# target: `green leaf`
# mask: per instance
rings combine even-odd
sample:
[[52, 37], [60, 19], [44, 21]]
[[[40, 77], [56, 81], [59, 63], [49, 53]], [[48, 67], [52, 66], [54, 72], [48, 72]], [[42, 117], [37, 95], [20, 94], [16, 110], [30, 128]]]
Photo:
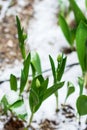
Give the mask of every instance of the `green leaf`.
[[83, 95], [82, 95], [78, 97], [76, 104], [78, 112], [80, 116], [87, 115], [87, 96]]
[[68, 58], [64, 57], [63, 53], [60, 59], [60, 61], [58, 61], [57, 74], [57, 81], [60, 81], [63, 75], [65, 69], [66, 61], [66, 59]]
[[[74, 41], [76, 37], [76, 30], [77, 28], [75, 26], [74, 28], [70, 30], [71, 34], [71, 40], [74, 45]], [[72, 49], [72, 48], [71, 47], [71, 49]]]
[[[41, 86], [44, 81], [44, 79], [42, 75], [39, 75], [37, 76], [33, 79], [31, 84], [31, 88], [33, 88], [38, 95], [39, 91], [39, 90]], [[39, 87], [38, 85], [39, 83]]]
[[51, 56], [49, 54], [49, 56], [51, 67], [54, 80], [54, 83], [56, 83], [56, 70], [54, 62]]
[[36, 75], [36, 70], [32, 63], [31, 62], [31, 67], [32, 73], [32, 77], [33, 79]]
[[44, 78], [41, 76], [43, 75], [39, 75], [33, 79], [32, 82], [30, 91], [29, 100], [30, 106], [32, 113], [34, 113], [38, 110], [41, 105], [43, 101], [43, 97], [47, 88], [48, 84], [48, 77], [45, 81]]
[[59, 82], [61, 83], [57, 83], [52, 86], [46, 90], [44, 95], [43, 100], [47, 99], [47, 98], [53, 94], [59, 89], [62, 87], [63, 87], [64, 83], [65, 82]]
[[40, 58], [37, 52], [32, 52], [31, 55], [31, 62], [33, 66], [34, 67], [37, 74], [38, 75], [40, 75], [42, 73], [41, 64]]
[[87, 0], [85, 0], [85, 3], [87, 9]]
[[73, 84], [70, 82], [68, 82], [67, 85], [67, 94], [65, 100], [66, 101], [69, 96], [73, 93], [75, 92], [75, 88]]
[[17, 79], [12, 73], [10, 76], [10, 84], [11, 90], [17, 91]]
[[59, 15], [59, 23], [64, 35], [66, 39], [70, 45], [71, 47], [73, 44], [73, 43], [71, 39], [71, 33], [67, 23], [66, 22], [63, 16], [61, 15]]
[[39, 98], [42, 102], [43, 99], [43, 95], [44, 96], [46, 89], [47, 91], [48, 83], [49, 79], [47, 77], [46, 81], [45, 79], [43, 83], [42, 83], [40, 88], [39, 89]]
[[72, 11], [73, 10], [75, 17], [77, 25], [79, 24], [81, 20], [82, 20], [87, 23], [87, 21], [84, 15], [76, 3], [75, 0], [69, 0]]
[[45, 91], [47, 90], [48, 84], [48, 78], [45, 80], [44, 81], [39, 88], [39, 94], [38, 92], [39, 99], [39, 103], [35, 108], [35, 113], [37, 111], [43, 102], [44, 94], [45, 96]]
[[8, 107], [12, 110], [14, 110], [14, 109], [19, 107], [23, 105], [24, 103], [24, 101], [23, 100], [19, 100], [17, 101]]
[[29, 53], [27, 57], [24, 61], [24, 67], [22, 71], [21, 72], [20, 86], [20, 93], [22, 93], [25, 87], [27, 80], [28, 80], [29, 68], [31, 56], [30, 53]]
[[1, 101], [1, 103], [3, 106], [4, 113], [7, 113], [9, 104], [5, 95], [4, 95]]
[[78, 57], [80, 65], [81, 65], [82, 71], [84, 74], [87, 70], [87, 25], [83, 22], [81, 21], [78, 27], [76, 34], [76, 45]]
[[37, 94], [33, 88], [30, 89], [29, 101], [31, 112], [34, 113], [35, 112], [35, 108], [39, 103], [39, 98]]
[[82, 95], [83, 93], [84, 81], [85, 80], [81, 77], [78, 77], [78, 82], [80, 90], [79, 95]]
[[27, 36], [25, 33], [24, 35], [24, 31], [22, 27], [21, 26], [20, 20], [19, 20], [18, 16], [16, 16], [17, 28], [18, 32], [18, 36], [19, 44], [21, 52], [23, 59], [27, 58], [26, 57], [26, 52], [25, 45], [25, 41], [27, 37]]
[[23, 114], [16, 115], [19, 116], [17, 117], [23, 120], [25, 120], [26, 116], [27, 118], [27, 113]]

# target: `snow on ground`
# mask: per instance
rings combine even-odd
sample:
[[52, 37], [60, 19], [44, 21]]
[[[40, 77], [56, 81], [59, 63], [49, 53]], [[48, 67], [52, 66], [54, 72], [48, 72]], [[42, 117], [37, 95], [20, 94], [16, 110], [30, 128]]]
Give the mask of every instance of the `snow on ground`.
[[[44, 61], [48, 61], [48, 55], [50, 54], [54, 57], [56, 58], [58, 54], [61, 42], [61, 38], [60, 32], [58, 28], [56, 14], [57, 16], [58, 8], [58, 4], [57, 0], [50, 0], [52, 1], [48, 0], [40, 1], [36, 0], [35, 4], [34, 5], [34, 13], [35, 11], [34, 19], [33, 19], [29, 22], [28, 39], [28, 43], [31, 50], [32, 52], [33, 50], [38, 52], [39, 53], [42, 60], [42, 65], [44, 68], [44, 69], [48, 68], [49, 64], [48, 62], [44, 62]], [[60, 39], [58, 39], [59, 37]]]
[[[42, 69], [45, 70], [49, 68], [50, 68], [50, 64], [48, 56], [50, 54], [55, 60], [56, 61], [57, 56], [60, 52], [61, 47], [66, 46], [68, 46], [67, 42], [64, 37], [60, 28], [57, 24], [58, 20], [57, 16], [58, 10], [58, 0], [35, 0], [34, 5], [34, 16], [30, 21], [29, 23], [28, 34], [27, 46], [29, 47], [31, 51], [37, 51], [40, 55], [41, 60], [42, 64]], [[55, 99], [54, 95], [53, 95], [43, 103], [40, 109], [35, 115], [34, 121], [35, 119], [38, 120], [48, 118], [54, 119], [58, 117], [55, 117]], [[75, 85], [76, 89], [75, 93], [71, 96], [67, 102], [68, 103], [75, 107], [75, 102], [79, 92], [79, 88], [77, 82], [78, 76], [81, 76], [81, 70], [79, 65], [73, 67], [64, 74], [63, 79], [63, 80], [70, 81]], [[67, 65], [78, 62], [78, 60], [76, 52], [72, 52], [74, 53], [68, 55], [67, 60]], [[60, 104], [64, 102], [64, 98], [66, 94], [66, 83], [65, 86], [60, 90], [59, 91], [59, 98]], [[71, 127], [73, 129], [72, 130], [77, 130], [77, 127], [67, 123], [64, 125], [63, 123], [62, 126], [59, 130], [71, 130]], [[8, 69], [8, 71], [4, 74], [3, 72], [2, 79], [9, 77], [9, 70], [10, 72], [11, 74], [11, 70]], [[4, 90], [7, 85], [9, 86], [9, 84], [7, 83], [3, 83], [1, 86], [1, 91], [5, 91]], [[85, 7], [82, 5], [84, 5], [82, 1], [78, 0], [79, 5], [85, 12]], [[15, 72], [13, 71], [14, 73], [18, 75], [21, 69], [20, 69], [16, 67]], [[51, 83], [52, 81], [52, 76], [50, 79]], [[73, 121], [76, 126], [75, 122], [77, 121]], [[19, 68], [21, 66], [20, 64]]]
[[0, 0], [0, 5], [2, 9], [0, 12], [0, 21], [1, 21], [5, 14], [9, 5], [11, 1], [12, 0], [4, 1]]

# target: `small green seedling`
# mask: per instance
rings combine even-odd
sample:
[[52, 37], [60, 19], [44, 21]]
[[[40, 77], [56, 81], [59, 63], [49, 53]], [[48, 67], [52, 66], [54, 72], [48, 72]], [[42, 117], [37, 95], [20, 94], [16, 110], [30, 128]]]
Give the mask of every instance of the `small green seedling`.
[[0, 102], [0, 105], [2, 109], [3, 110], [1, 114], [4, 115], [2, 114], [8, 115], [8, 112], [10, 112], [11, 116], [15, 116], [14, 115], [23, 120], [25, 120], [26, 116], [27, 116], [27, 112], [23, 113], [24, 114], [19, 114], [15, 112], [15, 108], [16, 109], [22, 106], [24, 103], [23, 99], [21, 99], [19, 98], [18, 100], [11, 104], [10, 105], [6, 96], [5, 94]]
[[87, 96], [83, 95], [84, 81], [83, 77], [79, 77], [78, 80], [78, 84], [80, 89], [79, 96], [77, 99], [76, 104], [77, 109], [79, 116], [79, 120], [80, 118], [80, 116], [86, 115], [87, 113]]
[[78, 27], [76, 34], [76, 43], [77, 53], [79, 61], [82, 71], [84, 79], [84, 84], [86, 88], [87, 86], [87, 24], [86, 24], [82, 21], [81, 21]]
[[87, 96], [86, 95], [82, 95], [78, 97], [76, 104], [79, 115], [80, 116], [87, 115]]
[[[24, 103], [24, 101], [23, 101], [21, 93], [22, 93], [26, 85], [28, 77], [29, 70], [30, 60], [30, 52], [24, 61], [23, 66], [23, 70], [21, 72], [20, 86], [19, 99], [15, 102], [13, 104], [9, 104], [8, 100], [7, 100], [6, 96], [3, 96], [2, 101], [1, 99], [1, 104], [3, 108], [4, 113], [7, 114], [8, 110], [9, 111], [13, 114], [11, 115], [15, 115], [14, 110], [14, 109], [19, 107], [23, 105]], [[15, 77], [12, 73], [10, 76], [10, 87], [12, 91], [18, 92], [19, 91], [18, 88], [17, 80], [16, 75]], [[23, 119], [24, 121], [24, 119], [27, 114], [28, 113], [23, 113], [25, 114], [21, 114], [17, 115], [17, 117]]]
[[[15, 77], [12, 73], [10, 76], [10, 87], [12, 91], [18, 92], [18, 90], [19, 92], [19, 99], [15, 102], [13, 104], [9, 104], [7, 99], [6, 96], [3, 97], [1, 101], [1, 105], [2, 103], [4, 113], [7, 113], [9, 111], [12, 113], [14, 113], [14, 109], [19, 107], [23, 105], [24, 103], [23, 98], [22, 100], [22, 95], [21, 95], [24, 90], [25, 87], [28, 79], [29, 70], [30, 60], [30, 52], [24, 61], [23, 64], [23, 70], [21, 70], [20, 86], [20, 89], [19, 87], [20, 91], [19, 91], [18, 88], [17, 80], [16, 75]], [[24, 121], [24, 119], [27, 114], [28, 113], [23, 113], [25, 114], [21, 114], [17, 115], [17, 117], [23, 119]]]
[[[66, 63], [66, 56], [65, 58], [63, 54], [61, 55], [59, 55], [57, 59], [57, 69], [56, 67], [52, 57], [50, 55], [49, 57], [52, 71], [53, 78], [54, 82], [53, 83], [55, 84], [61, 81], [62, 75], [63, 75]], [[56, 98], [56, 110], [58, 110], [58, 93], [56, 90], [55, 94]]]
[[7, 116], [8, 106], [8, 102], [6, 97], [5, 94], [0, 102], [1, 109], [4, 111], [0, 111], [3, 113], [1, 114], [6, 114]]
[[83, 77], [78, 77], [78, 83], [80, 90], [79, 95], [80, 97], [83, 93], [84, 84], [84, 80]]
[[25, 41], [27, 37], [28, 36], [24, 33], [24, 29], [21, 27], [21, 25], [20, 21], [17, 15], [16, 18], [17, 26], [18, 36], [19, 44], [21, 52], [23, 59], [27, 58], [26, 57], [26, 52], [25, 45]]
[[[9, 104], [8, 99], [7, 100], [6, 95], [4, 95], [1, 101], [0, 105], [2, 105], [4, 113], [8, 114], [7, 113], [9, 110], [12, 114], [13, 112], [13, 116], [15, 114], [14, 111], [14, 109], [19, 107], [23, 105], [24, 103], [23, 99], [22, 94], [24, 90], [28, 80], [29, 69], [31, 61], [31, 57], [30, 53], [27, 55], [26, 56], [25, 45], [26, 35], [24, 33], [23, 27], [22, 29], [21, 26], [20, 21], [18, 17], [16, 17], [17, 24], [18, 34], [19, 43], [21, 51], [22, 56], [24, 61], [23, 62], [23, 69], [21, 71], [20, 83], [20, 87], [18, 87], [17, 80], [16, 75], [15, 77], [12, 73], [10, 76], [10, 87], [12, 91], [19, 92], [19, 99], [15, 102], [13, 104]], [[23, 113], [25, 114], [20, 114], [16, 116], [19, 118], [24, 119], [27, 114], [28, 113]]]
[[76, 25], [72, 28], [68, 25], [64, 17], [60, 14], [59, 17], [59, 23], [64, 35], [70, 46], [73, 51], [74, 44], [74, 41], [76, 37], [76, 31], [79, 24], [82, 19], [85, 23], [87, 23], [87, 19], [86, 18], [76, 3], [75, 0], [69, 0], [71, 11], [73, 11], [75, 18], [75, 23]]
[[31, 57], [30, 52], [24, 61], [23, 66], [24, 64], [23, 70], [21, 70], [21, 74], [20, 85], [20, 95], [22, 93], [25, 87], [28, 80], [29, 69], [31, 60]]
[[44, 100], [45, 100], [59, 89], [64, 85], [64, 82], [60, 82], [56, 83], [52, 86], [48, 88], [48, 78], [46, 79], [44, 79], [42, 75], [38, 75], [37, 77], [33, 78], [30, 89], [29, 100], [30, 107], [31, 111], [31, 115], [30, 119], [29, 124], [30, 125], [32, 121], [34, 113], [37, 112], [37, 111], [40, 107]]
[[41, 63], [39, 55], [37, 52], [32, 52], [31, 55], [31, 64], [32, 74], [33, 78], [38, 75], [41, 75], [42, 73]]
[[75, 88], [73, 84], [71, 82], [67, 82], [67, 92], [64, 104], [65, 104], [69, 96], [75, 92]]
[[82, 20], [87, 23], [87, 19], [86, 18], [82, 12], [78, 5], [77, 5], [75, 0], [69, 0], [69, 1], [71, 8], [72, 12], [73, 11], [75, 18], [75, 19], [77, 26], [78, 26], [81, 20]]
[[59, 24], [62, 30], [65, 37], [69, 44], [71, 48], [72, 50], [74, 46], [75, 34], [75, 29], [74, 28], [72, 29], [69, 27], [64, 17], [60, 14], [59, 17]]
[[[27, 37], [27, 34], [24, 33], [24, 30], [21, 26], [20, 20], [19, 19], [17, 15], [16, 17], [17, 26], [18, 34], [19, 46], [21, 51], [22, 57], [24, 61], [23, 64], [23, 69], [21, 71], [20, 85], [20, 95], [22, 93], [25, 87], [28, 80], [29, 68], [31, 61], [31, 57], [30, 52], [27, 56], [25, 46], [25, 41]], [[17, 80], [15, 78], [14, 76], [14, 80]]]
[[[20, 85], [18, 88], [17, 77], [12, 74], [11, 73], [10, 80], [10, 87], [12, 91], [20, 93], [19, 94], [18, 100], [11, 104], [10, 105], [7, 99], [5, 94], [2, 99], [0, 105], [2, 104], [3, 109], [5, 113], [8, 113], [9, 110], [13, 115], [15, 114], [14, 109], [19, 107], [23, 105], [24, 104], [24, 100], [23, 93], [28, 80], [28, 78], [30, 66], [31, 64], [32, 74], [32, 80], [30, 85], [30, 89], [29, 93], [25, 93], [29, 95], [29, 102], [31, 113], [30, 119], [29, 121], [29, 125], [31, 125], [31, 123], [35, 112], [36, 113], [39, 109], [40, 107], [43, 102], [44, 101], [54, 93], [55, 93], [56, 97], [58, 97], [58, 95], [57, 90], [61, 88], [64, 84], [64, 82], [60, 82], [61, 79], [64, 72], [64, 70], [66, 62], [66, 57], [63, 56], [65, 55], [59, 55], [57, 60], [58, 60], [57, 68], [55, 68], [55, 65], [53, 60], [51, 56], [49, 56], [52, 69], [52, 70], [54, 81], [53, 85], [48, 87], [48, 78], [45, 79], [42, 75], [42, 72], [40, 58], [38, 54], [38, 53], [35, 52], [34, 54], [30, 53], [27, 55], [26, 56], [25, 45], [25, 39], [26, 39], [24, 35], [23, 29], [21, 27], [20, 21], [18, 17], [16, 17], [17, 22], [18, 34], [18, 38], [20, 43], [20, 47], [23, 59], [23, 69], [21, 70]], [[24, 119], [26, 117], [27, 113], [25, 112], [26, 113], [17, 115], [18, 118]]]
[[[28, 80], [29, 68], [31, 60], [31, 57], [30, 52], [24, 61], [23, 64], [23, 69], [21, 71], [20, 84], [20, 90], [19, 95], [23, 92]], [[11, 90], [17, 91], [18, 89], [17, 83], [17, 79], [12, 73], [10, 76], [10, 84]]]

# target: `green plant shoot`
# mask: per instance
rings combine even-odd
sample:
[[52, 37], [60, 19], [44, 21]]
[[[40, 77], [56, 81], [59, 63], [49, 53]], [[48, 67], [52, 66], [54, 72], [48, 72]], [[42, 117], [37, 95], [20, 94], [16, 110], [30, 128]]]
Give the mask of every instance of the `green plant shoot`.
[[32, 121], [34, 113], [37, 111], [43, 102], [45, 100], [55, 92], [58, 90], [56, 89], [60, 89], [64, 84], [64, 82], [60, 82], [55, 84], [52, 86], [48, 88], [48, 78], [46, 79], [44, 79], [42, 75], [40, 75], [36, 76], [35, 78], [33, 78], [30, 90], [29, 101], [31, 111], [31, 115], [30, 119], [29, 124], [30, 125]]
[[84, 84], [86, 88], [87, 84], [87, 25], [82, 21], [81, 21], [78, 27], [76, 34], [76, 43], [77, 53], [79, 61], [82, 71], [84, 79]]
[[27, 58], [26, 57], [26, 52], [25, 45], [25, 41], [27, 37], [28, 36], [24, 33], [24, 29], [21, 27], [21, 25], [20, 21], [17, 15], [16, 18], [17, 26], [18, 36], [19, 44], [21, 52], [23, 59]]
[[79, 97], [77, 99], [76, 104], [77, 110], [79, 114], [79, 116], [82, 116], [87, 114], [87, 96], [83, 95], [83, 93], [84, 81], [83, 77], [79, 77], [78, 80], [78, 84], [80, 88]]
[[74, 41], [76, 37], [76, 31], [79, 24], [82, 19], [85, 23], [87, 23], [87, 19], [86, 18], [76, 3], [76, 1], [74, 0], [69, 0], [71, 10], [73, 11], [75, 18], [75, 23], [76, 23], [75, 27], [71, 28], [71, 26], [70, 28], [66, 21], [64, 17], [60, 14], [59, 17], [59, 23], [64, 35], [70, 46], [73, 51], [74, 43]]
[[59, 15], [59, 24], [61, 28], [66, 39], [71, 47], [73, 46], [74, 42], [72, 39], [71, 31], [67, 23], [62, 15]]
[[78, 83], [80, 90], [79, 95], [82, 95], [83, 93], [84, 84], [84, 80], [83, 77], [78, 77]]
[[3, 110], [3, 113], [7, 115], [8, 107], [9, 104], [5, 95], [4, 95], [0, 103], [1, 106]]
[[73, 10], [76, 22], [76, 23], [78, 26], [81, 20], [82, 20], [87, 23], [86, 17], [84, 15], [76, 3], [76, 1], [74, 0], [69, 0], [72, 11]]
[[29, 69], [31, 58], [30, 52], [24, 61], [24, 65], [23, 63], [24, 66], [22, 71], [21, 69], [21, 73], [20, 86], [20, 95], [22, 93], [26, 85], [28, 79]]
[[69, 96], [75, 92], [75, 88], [73, 84], [71, 82], [67, 82], [67, 92], [64, 104], [65, 104]]
[[17, 91], [17, 80], [16, 75], [15, 77], [12, 73], [10, 76], [10, 84], [11, 90]]
[[[62, 75], [63, 75], [66, 63], [66, 56], [65, 58], [63, 54], [61, 55], [59, 55], [57, 59], [57, 69], [56, 67], [52, 57], [49, 55], [50, 62], [52, 71], [53, 78], [54, 82], [53, 83], [55, 84], [59, 82], [60, 80], [61, 82]], [[56, 110], [58, 110], [58, 91], [55, 92], [56, 102]]]
[[87, 115], [87, 96], [83, 95], [82, 95], [78, 97], [76, 104], [77, 110], [79, 114], [79, 116]]
[[4, 95], [0, 103], [1, 106], [3, 110], [3, 113], [1, 114], [5, 114], [8, 115], [8, 111], [10, 111], [12, 115], [15, 115], [19, 118], [23, 120], [25, 120], [25, 119], [27, 115], [26, 111], [24, 114], [19, 114], [14, 111], [16, 109], [22, 106], [24, 103], [23, 99], [19, 99], [15, 102], [13, 104], [9, 104], [8, 100], [6, 96], [7, 95]]
[[42, 71], [40, 58], [38, 53], [36, 52], [32, 52], [31, 55], [31, 62], [32, 74], [33, 78], [34, 77], [38, 75], [41, 75]]

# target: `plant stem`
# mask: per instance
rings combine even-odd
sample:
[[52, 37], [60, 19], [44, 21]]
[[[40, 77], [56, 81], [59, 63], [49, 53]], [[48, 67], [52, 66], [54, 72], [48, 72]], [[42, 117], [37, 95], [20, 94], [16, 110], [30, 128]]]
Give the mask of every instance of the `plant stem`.
[[84, 83], [86, 90], [87, 88], [87, 71], [84, 76]]
[[58, 92], [55, 93], [56, 99], [56, 112], [58, 112]]
[[25, 46], [21, 47], [20, 46], [22, 56], [25, 61], [26, 55], [26, 51]]
[[30, 119], [29, 121], [29, 125], [30, 127], [33, 117], [34, 113], [31, 113]]

